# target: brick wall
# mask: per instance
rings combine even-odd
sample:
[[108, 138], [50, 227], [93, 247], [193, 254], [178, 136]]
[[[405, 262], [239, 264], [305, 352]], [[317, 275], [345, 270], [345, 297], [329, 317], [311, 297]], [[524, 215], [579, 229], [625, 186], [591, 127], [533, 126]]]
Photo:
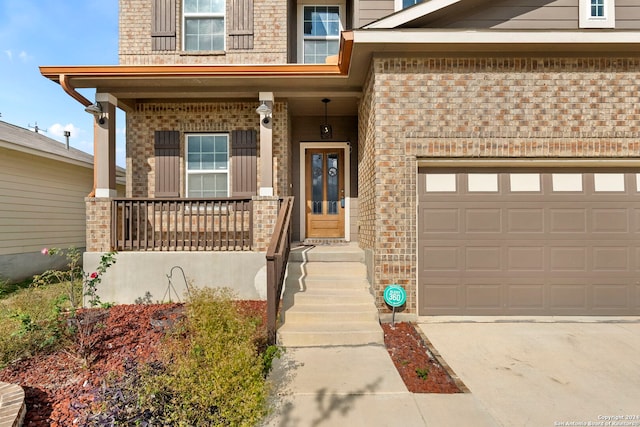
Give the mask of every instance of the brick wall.
[[[151, 14], [152, 2], [148, 0], [120, 0], [119, 39], [119, 64], [124, 65], [176, 64], [283, 64], [287, 62], [287, 0], [266, 0], [254, 1], [254, 48], [250, 50], [228, 50], [222, 54], [189, 53], [182, 51], [182, 0], [176, 0], [179, 9], [176, 14], [177, 46], [177, 51], [151, 51]], [[227, 17], [230, 16], [230, 2], [227, 2]], [[229, 31], [229, 19], [226, 19], [227, 34]]]
[[266, 252], [268, 248], [277, 220], [280, 205], [278, 197], [256, 196], [253, 200], [253, 251]]
[[[133, 112], [127, 113], [127, 171], [127, 197], [155, 197], [155, 170], [154, 131], [159, 130], [177, 130], [181, 132], [180, 141], [180, 155], [181, 197], [185, 196], [184, 146], [185, 140], [184, 133], [193, 132], [230, 132], [234, 130], [242, 130], [255, 129], [259, 136], [259, 118], [255, 110], [260, 103], [255, 102], [188, 103], [152, 103], [138, 104]], [[289, 195], [289, 170], [290, 166], [288, 134], [288, 112], [286, 103], [275, 102], [273, 106], [273, 120], [271, 121], [273, 134], [274, 190], [278, 196]], [[258, 172], [260, 169], [259, 147], [258, 149]], [[258, 173], [258, 187], [260, 184], [260, 178]]]
[[107, 198], [99, 198], [85, 197], [86, 209], [86, 252], [103, 252], [111, 250], [111, 237], [110, 233], [111, 213], [111, 201]]
[[[634, 58], [375, 58], [360, 108], [360, 246], [374, 248], [374, 292], [379, 306], [383, 308], [382, 291], [390, 283], [404, 284], [408, 292], [407, 311], [416, 313], [416, 190], [417, 158], [604, 158], [637, 157], [640, 152], [640, 91], [637, 83], [640, 79], [640, 59]], [[370, 195], [366, 187], [375, 187], [375, 193]]]

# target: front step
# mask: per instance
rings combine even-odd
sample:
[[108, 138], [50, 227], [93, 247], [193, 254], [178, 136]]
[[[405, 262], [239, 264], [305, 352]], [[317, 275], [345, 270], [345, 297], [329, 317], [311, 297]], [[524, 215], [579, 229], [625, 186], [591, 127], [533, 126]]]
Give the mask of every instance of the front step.
[[280, 345], [292, 347], [310, 346], [364, 345], [372, 343], [383, 344], [383, 333], [378, 320], [378, 312], [366, 276], [363, 251], [353, 245], [340, 245], [296, 248], [292, 250], [289, 260], [288, 271], [283, 298], [282, 326], [278, 329], [277, 338]]

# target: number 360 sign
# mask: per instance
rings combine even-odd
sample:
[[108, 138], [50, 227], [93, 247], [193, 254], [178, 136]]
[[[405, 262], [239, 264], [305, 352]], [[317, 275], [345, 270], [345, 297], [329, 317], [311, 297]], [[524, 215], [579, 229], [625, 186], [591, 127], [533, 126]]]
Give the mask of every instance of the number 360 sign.
[[406, 291], [401, 286], [393, 284], [395, 285], [390, 285], [385, 288], [383, 296], [385, 301], [389, 306], [394, 307], [399, 307], [406, 303]]

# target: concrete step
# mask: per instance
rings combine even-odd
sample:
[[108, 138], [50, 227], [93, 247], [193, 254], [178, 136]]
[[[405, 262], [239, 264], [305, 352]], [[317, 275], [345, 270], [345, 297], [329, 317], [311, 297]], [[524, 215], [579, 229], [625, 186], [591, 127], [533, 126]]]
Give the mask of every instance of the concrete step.
[[287, 347], [331, 346], [348, 345], [384, 344], [384, 338], [382, 329], [377, 322], [369, 321], [371, 322], [317, 323], [304, 323], [298, 324], [286, 323], [278, 329], [277, 336], [278, 344]]
[[366, 279], [366, 267], [363, 263], [357, 262], [290, 262], [288, 264], [288, 276], [292, 277], [317, 277], [343, 279], [363, 278]]
[[295, 305], [285, 312], [283, 318], [284, 322], [289, 322], [295, 324], [310, 322], [334, 322], [334, 323], [378, 321], [378, 312], [373, 305], [369, 304], [341, 304], [337, 305], [315, 304], [308, 304], [304, 305], [300, 304]]
[[358, 247], [354, 242], [349, 244], [334, 246], [303, 246], [292, 248], [289, 257], [289, 262], [357, 262], [364, 263], [365, 260], [364, 251]]
[[369, 304], [375, 308], [373, 296], [367, 290], [355, 289], [334, 289], [307, 289], [301, 292], [285, 291], [283, 298], [284, 306], [288, 307], [292, 305], [317, 304], [329, 305], [344, 304]]
[[285, 286], [288, 286], [294, 289], [316, 289], [356, 290], [369, 289], [370, 287], [369, 282], [364, 278], [354, 278], [350, 279], [331, 277], [320, 277], [315, 275], [313, 276], [302, 277], [288, 276], [286, 279]]

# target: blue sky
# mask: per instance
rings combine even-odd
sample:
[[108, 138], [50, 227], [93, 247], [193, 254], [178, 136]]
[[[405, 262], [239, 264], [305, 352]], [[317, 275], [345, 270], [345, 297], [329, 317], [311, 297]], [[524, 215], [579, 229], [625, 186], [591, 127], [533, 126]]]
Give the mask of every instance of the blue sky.
[[[84, 111], [84, 107], [65, 93], [59, 85], [41, 76], [38, 66], [45, 65], [113, 65], [118, 64], [118, 0], [0, 0], [0, 120], [25, 128], [37, 126], [44, 130], [43, 134], [64, 143], [63, 131], [71, 131], [70, 144], [74, 147], [89, 153], [93, 152], [93, 117]], [[119, 111], [117, 117], [117, 164], [125, 167], [124, 138], [124, 113]], [[89, 100], [95, 100], [95, 90], [79, 90]]]

